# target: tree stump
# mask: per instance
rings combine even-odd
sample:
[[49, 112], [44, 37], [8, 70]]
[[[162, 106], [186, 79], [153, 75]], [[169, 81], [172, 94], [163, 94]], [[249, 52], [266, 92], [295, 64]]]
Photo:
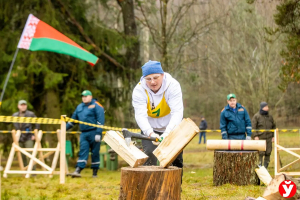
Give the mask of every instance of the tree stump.
[[215, 151], [214, 154], [213, 182], [214, 186], [217, 186], [228, 183], [236, 185], [259, 185], [259, 179], [255, 171], [259, 161], [259, 156], [258, 151]]
[[136, 168], [126, 167], [121, 168], [121, 174], [120, 193], [119, 200], [153, 200], [151, 199], [160, 200], [179, 200], [181, 193], [181, 177], [182, 169], [172, 166], [165, 168], [158, 166], [140, 166]]

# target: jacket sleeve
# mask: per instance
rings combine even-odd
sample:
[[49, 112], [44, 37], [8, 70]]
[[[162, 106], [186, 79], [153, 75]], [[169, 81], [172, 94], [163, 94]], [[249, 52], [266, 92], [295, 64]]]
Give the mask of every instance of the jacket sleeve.
[[272, 118], [272, 129], [276, 129], [276, 123], [273, 117]]
[[205, 119], [205, 125], [204, 130], [208, 129], [207, 128], [207, 121]]
[[225, 112], [223, 112], [225, 111], [221, 112], [220, 121], [220, 127], [221, 131], [222, 139], [228, 139], [227, 128], [227, 122], [225, 116]]
[[[97, 124], [100, 125], [104, 125], [105, 121], [104, 108], [99, 105], [96, 102], [95, 113], [96, 111], [96, 116]], [[102, 128], [97, 128], [96, 133], [98, 134], [102, 134]]]
[[143, 91], [139, 88], [139, 85], [135, 87], [135, 88], [132, 95], [132, 104], [134, 108], [135, 116], [136, 121], [138, 125], [145, 135], [149, 136], [153, 131], [153, 129], [150, 124], [148, 120], [147, 107], [147, 97], [144, 96]]
[[[40, 124], [35, 124], [35, 129], [39, 130], [40, 126]], [[35, 113], [32, 112], [32, 117], [37, 117], [35, 114]]]
[[[15, 129], [18, 130], [20, 129], [20, 124], [18, 123], [13, 123]], [[15, 113], [11, 116], [15, 117], [18, 117], [17, 113]]]
[[[254, 115], [252, 119], [252, 128], [255, 129], [253, 130], [258, 129], [257, 124], [258, 123], [257, 119], [257, 115]], [[252, 138], [255, 138], [258, 134], [258, 132], [254, 131], [252, 134]]]
[[183, 118], [183, 106], [182, 93], [181, 88], [179, 82], [175, 81], [177, 82], [173, 81], [169, 87], [169, 90], [170, 94], [168, 98], [168, 104], [171, 110], [171, 118], [169, 123], [166, 128], [165, 132], [169, 133], [174, 129], [176, 125], [180, 124]]
[[252, 133], [252, 129], [251, 120], [248, 113], [246, 109], [244, 107], [245, 111], [245, 120], [246, 128], [247, 136], [250, 136], [251, 138]]
[[[74, 126], [76, 124], [72, 122], [68, 122], [66, 125], [66, 130], [68, 130]], [[78, 120], [77, 109], [79, 108], [77, 107], [73, 114], [71, 118], [77, 120]]]

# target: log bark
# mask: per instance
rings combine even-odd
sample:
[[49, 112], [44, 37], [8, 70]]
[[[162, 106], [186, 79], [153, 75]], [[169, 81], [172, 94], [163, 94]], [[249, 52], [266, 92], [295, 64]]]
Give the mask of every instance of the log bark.
[[259, 179], [255, 171], [256, 166], [257, 167], [259, 160], [258, 161], [259, 156], [258, 151], [214, 151], [213, 181], [214, 186], [218, 186], [229, 183], [236, 185], [259, 185]]
[[179, 200], [181, 193], [181, 177], [182, 169], [172, 166], [168, 168], [165, 168], [157, 166], [142, 166], [135, 168], [125, 167], [121, 169], [121, 176], [120, 193], [119, 200], [148, 200], [152, 199], [159, 200]]

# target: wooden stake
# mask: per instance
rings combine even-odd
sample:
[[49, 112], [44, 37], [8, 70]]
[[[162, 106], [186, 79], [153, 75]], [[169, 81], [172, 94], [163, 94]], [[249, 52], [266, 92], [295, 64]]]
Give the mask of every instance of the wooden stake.
[[[55, 169], [58, 161], [58, 159], [60, 152], [60, 131], [59, 128], [57, 131], [57, 135], [58, 141], [54, 157], [53, 158], [52, 165], [51, 167], [53, 171], [53, 173]], [[49, 176], [52, 178], [52, 175]]]
[[[15, 130], [12, 131], [13, 139], [14, 143], [19, 146], [19, 139], [21, 135], [22, 134], [20, 130], [19, 129], [15, 135]], [[17, 153], [18, 163], [19, 161], [19, 166], [21, 170], [24, 170], [24, 165], [21, 153], [18, 151]]]
[[7, 178], [7, 173], [10, 169], [12, 164], [15, 152], [15, 147], [14, 149], [13, 145], [16, 140], [15, 130], [13, 130], [12, 133], [13, 141], [9, 156], [7, 161], [3, 176], [5, 178]]
[[[34, 161], [45, 168], [50, 171], [52, 171], [52, 169], [44, 163], [35, 157], [31, 154], [30, 154], [22, 149], [22, 148], [14, 144], [13, 143], [13, 147], [17, 149], [24, 154], [30, 158], [31, 158], [32, 161]], [[28, 170], [29, 172], [33, 170], [29, 170], [29, 167], [28, 166], [27, 172]], [[32, 166], [31, 167], [32, 169]]]
[[61, 118], [61, 126], [60, 131], [61, 129], [60, 138], [60, 184], [64, 184], [65, 182], [65, 174], [66, 156], [65, 154], [66, 150], [66, 132], [66, 122], [64, 120], [65, 115], [62, 115]]
[[274, 138], [275, 146], [274, 144], [275, 148], [275, 161], [274, 159], [275, 164], [274, 168], [275, 168], [274, 170], [275, 176], [279, 174], [280, 165], [279, 160], [280, 160], [279, 155], [278, 146], [277, 146], [279, 143], [279, 134], [278, 127], [275, 131], [274, 137], [276, 138]]
[[[35, 137], [35, 142], [34, 149], [32, 153], [32, 157], [31, 158], [28, 166], [27, 171], [32, 171], [32, 170], [34, 163], [34, 159], [32, 158], [36, 158], [37, 153], [38, 153], [39, 143], [42, 137], [43, 133], [41, 130], [40, 133], [39, 131], [37, 135], [35, 131], [35, 133], [36, 139]], [[30, 173], [29, 173], [25, 175], [25, 178], [30, 178]], [[23, 148], [22, 151], [24, 151]], [[44, 162], [43, 164], [45, 165]], [[43, 166], [42, 164], [41, 166]]]

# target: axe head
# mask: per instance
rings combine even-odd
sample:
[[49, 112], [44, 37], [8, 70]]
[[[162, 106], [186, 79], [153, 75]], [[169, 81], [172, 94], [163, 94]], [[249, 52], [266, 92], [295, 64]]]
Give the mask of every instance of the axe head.
[[143, 135], [141, 134], [133, 133], [124, 128], [123, 127], [122, 131], [126, 144], [129, 147], [130, 146], [131, 138], [134, 138], [144, 140], [157, 141], [155, 142], [160, 141], [162, 141], [158, 138]]
[[129, 131], [125, 128], [123, 128], [122, 131], [125, 141], [126, 144], [129, 148], [131, 141], [131, 135]]

